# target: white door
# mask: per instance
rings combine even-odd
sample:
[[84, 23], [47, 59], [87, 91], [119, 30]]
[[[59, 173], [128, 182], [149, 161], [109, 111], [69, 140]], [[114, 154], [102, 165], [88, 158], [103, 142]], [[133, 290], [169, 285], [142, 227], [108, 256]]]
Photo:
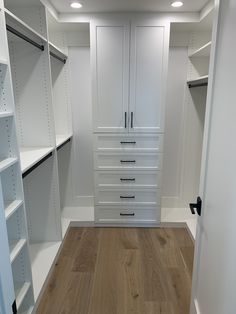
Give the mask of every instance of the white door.
[[153, 20], [149, 17], [148, 21], [144, 20], [133, 20], [131, 24], [131, 46], [130, 69], [130, 109], [129, 126], [131, 132], [163, 132], [164, 126], [164, 112], [167, 77], [167, 69], [169, 45], [169, 23]]
[[93, 107], [94, 132], [127, 132], [128, 128], [128, 124], [129, 76], [129, 44], [130, 30], [129, 21], [110, 21], [106, 19], [102, 20], [96, 20], [91, 23], [91, 50], [92, 72], [92, 79], [93, 97], [92, 95]]
[[201, 180], [201, 194], [203, 201], [203, 211], [198, 223], [194, 268], [193, 285], [191, 307], [191, 314], [236, 314], [236, 308], [236, 98], [235, 94], [236, 86], [236, 42], [235, 38], [236, 20], [236, 0], [223, 0], [220, 4], [214, 70], [211, 65], [212, 78], [209, 83], [209, 92], [207, 114], [210, 118], [209, 123], [208, 136], [205, 137], [205, 170]]
[[15, 299], [11, 267], [7, 233], [5, 215], [4, 211], [3, 200], [1, 192], [2, 191], [1, 182], [0, 178], [0, 253], [1, 251], [0, 258], [0, 314], [6, 314], [13, 313], [12, 309], [12, 305]]

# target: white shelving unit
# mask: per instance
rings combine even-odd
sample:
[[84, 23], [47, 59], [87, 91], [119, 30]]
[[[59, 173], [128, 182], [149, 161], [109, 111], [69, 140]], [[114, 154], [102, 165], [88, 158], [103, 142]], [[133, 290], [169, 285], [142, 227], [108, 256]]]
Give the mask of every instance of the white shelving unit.
[[[31, 244], [30, 247], [30, 251], [31, 263], [33, 279], [34, 289], [34, 294], [36, 299], [37, 299], [39, 295], [43, 285], [46, 279], [48, 274], [57, 254], [61, 244], [61, 240], [57, 242], [48, 242], [37, 244]], [[40, 268], [40, 273], [39, 271]]]
[[20, 157], [18, 148], [15, 121], [15, 109], [12, 86], [11, 73], [7, 42], [7, 37], [5, 25], [5, 14], [9, 19], [10, 14], [1, 9], [0, 14], [0, 103], [0, 193], [0, 197], [3, 201], [3, 209], [0, 204], [0, 210], [3, 210], [6, 222], [9, 250], [9, 260], [11, 265], [16, 305], [18, 313], [22, 313], [22, 307], [24, 304], [24, 310], [29, 311], [32, 307], [34, 303], [34, 299], [32, 287], [32, 278], [29, 255], [29, 247], [26, 217], [20, 163]]
[[13, 165], [18, 161], [17, 158], [13, 157], [9, 157], [9, 158], [2, 159], [2, 161], [0, 158], [0, 172], [1, 172]]
[[73, 137], [73, 134], [68, 134], [70, 135], [57, 135], [56, 138], [56, 146], [57, 148], [64, 144], [65, 143]]
[[209, 57], [210, 55], [211, 45], [211, 41], [209, 41], [209, 42], [199, 48], [189, 55], [189, 58], [198, 57]]
[[21, 169], [22, 173], [24, 174], [24, 173], [35, 165], [42, 160], [47, 156], [54, 151], [54, 147], [49, 147], [45, 148], [39, 147], [22, 147], [20, 151]]
[[[60, 201], [59, 191], [56, 134], [64, 137], [59, 139], [60, 146], [72, 136], [72, 128], [59, 134], [55, 129], [53, 103], [53, 94], [51, 81], [50, 60], [49, 56], [63, 68], [62, 80], [64, 79], [66, 54], [54, 44], [49, 42], [47, 36], [46, 9], [39, 1], [19, 1], [5, 0], [5, 10], [11, 70], [0, 49], [1, 70], [0, 75], [11, 83], [11, 75], [12, 75], [15, 106], [12, 100], [12, 108], [16, 108], [16, 126], [12, 127], [17, 134], [19, 146], [18, 152], [16, 139], [14, 143], [16, 148], [12, 150], [15, 156], [0, 155], [0, 171], [3, 175], [4, 186], [3, 187], [5, 216], [9, 232], [9, 241], [10, 257], [12, 265], [17, 308], [20, 314], [32, 312], [34, 303], [37, 299], [58, 251], [62, 240]], [[23, 176], [23, 184], [26, 212], [24, 212], [24, 202], [22, 197], [7, 197], [7, 187], [10, 182], [7, 178], [13, 168], [18, 169], [17, 182], [21, 182]], [[0, 101], [0, 122], [3, 121], [0, 131], [4, 130], [7, 123], [14, 115], [14, 110]], [[0, 134], [1, 146], [6, 148], [9, 134], [2, 132]], [[15, 229], [16, 217], [21, 224], [20, 229]], [[21, 279], [22, 269], [26, 269], [25, 277]], [[26, 219], [25, 224], [21, 218], [21, 213]], [[8, 49], [6, 49], [6, 60], [8, 59]], [[70, 102], [61, 104], [67, 106]], [[69, 115], [68, 107], [65, 112]], [[4, 135], [7, 139], [2, 142]], [[13, 231], [18, 230], [18, 235]], [[57, 127], [61, 128], [58, 122]]]
[[5, 204], [5, 217], [7, 221], [15, 212], [16, 211], [17, 211], [19, 207], [23, 205], [23, 201], [21, 200], [15, 200], [7, 202]]
[[208, 75], [204, 76], [203, 76], [196, 79], [194, 79], [187, 81], [188, 86], [191, 88], [191, 87], [202, 86], [207, 85], [208, 81]]
[[60, 59], [57, 60], [64, 62], [62, 63], [66, 63], [67, 57], [68, 59], [68, 55], [63, 52], [63, 51], [54, 44], [51, 42], [49, 42], [49, 45], [50, 53], [52, 56], [60, 58]]
[[26, 239], [18, 239], [16, 240], [9, 240], [10, 252], [10, 258], [12, 264], [16, 258], [22, 250], [23, 248], [26, 244]]
[[10, 11], [7, 9], [5, 9], [6, 23], [6, 25], [10, 27], [24, 35], [32, 39], [40, 42], [45, 43], [47, 42], [47, 39], [39, 33], [36, 31], [26, 23], [15, 15]]

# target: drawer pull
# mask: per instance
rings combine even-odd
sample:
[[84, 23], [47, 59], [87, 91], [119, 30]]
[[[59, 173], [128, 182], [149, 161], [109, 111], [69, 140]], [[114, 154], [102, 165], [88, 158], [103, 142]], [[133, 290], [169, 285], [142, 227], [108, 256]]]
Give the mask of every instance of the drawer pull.
[[135, 216], [135, 213], [129, 213], [131, 214], [126, 213], [128, 214], [124, 213], [120, 213], [120, 216]]
[[120, 196], [120, 199], [135, 199], [135, 196]]
[[134, 144], [135, 146], [136, 142], [137, 141], [121, 141], [120, 144]]
[[121, 183], [123, 181], [130, 181], [135, 182], [136, 179], [134, 178], [120, 178]]
[[136, 160], [120, 160], [120, 163], [136, 163]]
[[134, 114], [135, 113], [131, 112], [131, 128], [133, 128], [133, 126]]

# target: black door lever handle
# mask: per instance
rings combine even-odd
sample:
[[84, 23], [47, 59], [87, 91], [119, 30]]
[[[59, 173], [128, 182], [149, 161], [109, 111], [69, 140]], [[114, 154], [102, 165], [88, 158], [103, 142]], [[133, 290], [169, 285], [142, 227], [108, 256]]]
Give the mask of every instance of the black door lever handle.
[[200, 217], [201, 216], [202, 202], [201, 198], [198, 195], [197, 202], [198, 203], [190, 203], [189, 205], [191, 212], [191, 213], [195, 215], [196, 214], [195, 212], [195, 208], [197, 213]]

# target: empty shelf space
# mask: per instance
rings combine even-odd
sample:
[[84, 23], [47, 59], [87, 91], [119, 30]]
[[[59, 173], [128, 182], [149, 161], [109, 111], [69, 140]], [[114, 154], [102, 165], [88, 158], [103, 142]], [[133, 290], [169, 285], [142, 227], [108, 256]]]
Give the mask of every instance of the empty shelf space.
[[19, 18], [11, 12], [9, 10], [5, 9], [7, 27], [10, 26], [8, 27], [12, 28], [21, 34], [28, 37], [32, 40], [38, 41], [40, 44], [45, 43], [47, 43], [47, 39], [32, 28], [26, 23]]
[[21, 169], [22, 173], [24, 173], [35, 165], [43, 159], [55, 149], [52, 147], [21, 147], [20, 149]]
[[13, 157], [9, 157], [11, 158], [0, 159], [0, 172], [4, 171], [4, 170], [13, 165], [16, 163], [18, 159]]
[[208, 74], [207, 76], [203, 76], [195, 79], [188, 80], [187, 83], [189, 87], [189, 88], [196, 87], [207, 86], [208, 82]]
[[13, 112], [9, 112], [5, 111], [7, 112], [0, 112], [0, 120], [1, 118], [5, 118], [12, 117], [13, 116]]
[[63, 54], [63, 51], [52, 43], [51, 42], [49, 43], [50, 55], [53, 57], [55, 57], [64, 63], [65, 63], [68, 57], [64, 52]]
[[192, 57], [206, 57], [210, 56], [211, 45], [211, 41], [209, 42], [198, 49], [194, 51], [194, 52], [189, 55], [190, 59]]
[[31, 286], [31, 283], [29, 282], [24, 282], [22, 283], [16, 283], [15, 286], [16, 302], [17, 308], [19, 309]]
[[49, 272], [56, 256], [59, 250], [61, 243], [62, 242], [44, 242], [46, 243], [32, 244], [30, 246], [30, 251], [31, 263], [33, 279], [33, 283], [35, 300], [37, 300], [37, 299]]
[[23, 203], [23, 201], [21, 200], [13, 200], [15, 201], [11, 201], [5, 202], [5, 214], [6, 220], [10, 218]]
[[59, 148], [66, 142], [71, 139], [73, 135], [71, 134], [67, 135], [56, 135], [56, 147]]
[[26, 243], [26, 239], [19, 239], [15, 240], [9, 240], [10, 254], [10, 258], [11, 264], [19, 254], [25, 245]]

